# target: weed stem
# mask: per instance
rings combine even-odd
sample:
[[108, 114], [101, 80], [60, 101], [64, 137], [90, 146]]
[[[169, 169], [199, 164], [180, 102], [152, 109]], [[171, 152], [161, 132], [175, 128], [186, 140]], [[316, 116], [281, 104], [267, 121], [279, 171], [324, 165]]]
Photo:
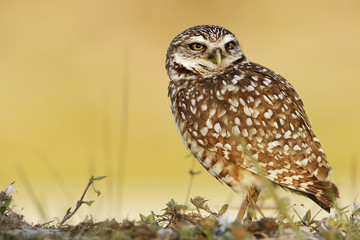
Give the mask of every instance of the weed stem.
[[85, 196], [86, 193], [91, 185], [94, 181], [95, 180], [94, 177], [91, 177], [80, 199], [79, 201], [78, 199], [75, 209], [71, 212], [69, 212], [70, 208], [64, 217], [63, 218], [59, 225], [59, 227], [63, 225], [65, 222], [66, 221], [72, 217], [77, 211], [84, 202], [83, 200]]

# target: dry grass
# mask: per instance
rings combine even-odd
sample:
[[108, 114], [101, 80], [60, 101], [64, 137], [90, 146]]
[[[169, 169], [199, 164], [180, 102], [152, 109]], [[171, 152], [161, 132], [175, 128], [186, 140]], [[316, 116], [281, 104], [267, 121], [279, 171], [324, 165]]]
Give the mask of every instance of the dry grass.
[[[309, 211], [302, 217], [298, 215], [295, 220], [284, 218], [282, 214], [275, 218], [264, 217], [256, 221], [242, 223], [238, 222], [233, 222], [225, 204], [219, 211], [213, 211], [207, 204], [208, 200], [202, 197], [192, 198], [189, 205], [182, 205], [173, 200], [169, 201], [160, 213], [152, 213], [147, 216], [140, 214], [140, 221], [126, 219], [121, 222], [111, 219], [100, 222], [95, 222], [91, 219], [86, 219], [75, 226], [51, 222], [38, 225], [31, 225], [23, 221], [24, 217], [14, 212], [11, 207], [12, 195], [8, 189], [0, 193], [0, 240], [5, 239], [116, 239], [236, 239], [299, 239], [299, 235], [304, 239], [360, 239], [360, 210], [359, 203], [354, 202], [353, 206], [341, 208], [337, 205], [335, 213], [331, 216], [318, 220]], [[82, 195], [81, 202], [85, 195], [86, 189]], [[295, 223], [296, 228], [292, 227]]]

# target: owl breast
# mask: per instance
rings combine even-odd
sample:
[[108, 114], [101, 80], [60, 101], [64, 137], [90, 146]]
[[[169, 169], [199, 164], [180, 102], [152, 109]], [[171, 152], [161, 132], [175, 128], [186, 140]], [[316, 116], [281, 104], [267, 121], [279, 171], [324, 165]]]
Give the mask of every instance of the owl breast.
[[[181, 80], [169, 83], [169, 94], [171, 98], [171, 105], [177, 127], [185, 145], [202, 165], [207, 169], [209, 173], [215, 177], [221, 182], [223, 182], [230, 186], [234, 191], [239, 192], [252, 186], [261, 185], [258, 176], [244, 169], [251, 166], [246, 160], [248, 166], [242, 166], [245, 155], [239, 148], [235, 151], [237, 145], [241, 145], [233, 136], [231, 125], [235, 124], [235, 110], [233, 105], [228, 103], [224, 96], [225, 92], [237, 91], [241, 88], [230, 81], [223, 80], [219, 82], [215, 79], [205, 79], [201, 81], [197, 80]], [[233, 110], [234, 116], [228, 113]], [[239, 132], [234, 133], [239, 135]]]

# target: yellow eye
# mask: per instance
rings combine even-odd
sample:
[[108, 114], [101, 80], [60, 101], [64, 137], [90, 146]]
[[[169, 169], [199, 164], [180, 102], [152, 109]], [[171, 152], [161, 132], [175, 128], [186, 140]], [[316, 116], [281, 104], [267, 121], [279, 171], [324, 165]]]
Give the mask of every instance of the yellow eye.
[[226, 42], [225, 47], [226, 49], [230, 50], [235, 48], [235, 43], [232, 41], [227, 43]]
[[193, 43], [189, 45], [190, 49], [197, 51], [200, 51], [206, 48], [205, 47], [203, 44], [197, 43]]

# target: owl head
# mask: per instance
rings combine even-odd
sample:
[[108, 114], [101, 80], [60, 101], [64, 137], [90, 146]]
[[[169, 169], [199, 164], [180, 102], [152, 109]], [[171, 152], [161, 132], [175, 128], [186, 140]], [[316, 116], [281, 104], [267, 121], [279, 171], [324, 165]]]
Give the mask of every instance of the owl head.
[[238, 41], [233, 33], [222, 27], [211, 25], [199, 25], [188, 29], [176, 36], [170, 44], [167, 54], [166, 67], [169, 75], [172, 80], [200, 77], [211, 77], [223, 72], [236, 61], [242, 61], [246, 60], [240, 48]]

